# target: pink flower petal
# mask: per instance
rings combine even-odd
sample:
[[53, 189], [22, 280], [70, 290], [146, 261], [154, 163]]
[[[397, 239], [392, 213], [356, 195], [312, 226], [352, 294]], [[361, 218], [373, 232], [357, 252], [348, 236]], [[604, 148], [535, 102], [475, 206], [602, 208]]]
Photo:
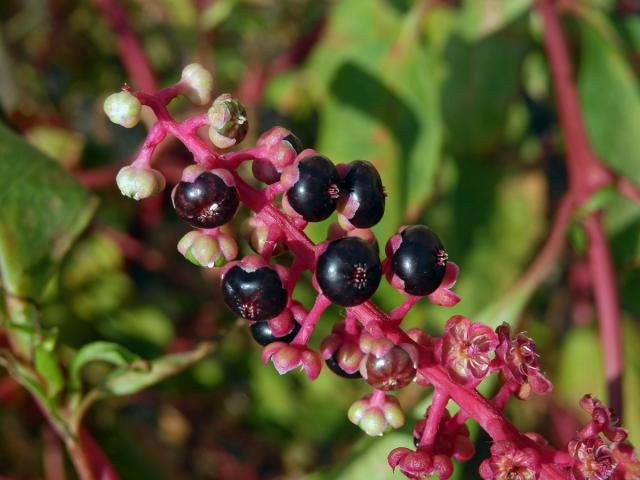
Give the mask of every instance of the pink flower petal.
[[455, 285], [459, 271], [458, 265], [453, 262], [448, 262], [445, 270], [445, 274], [439, 288], [450, 289]]

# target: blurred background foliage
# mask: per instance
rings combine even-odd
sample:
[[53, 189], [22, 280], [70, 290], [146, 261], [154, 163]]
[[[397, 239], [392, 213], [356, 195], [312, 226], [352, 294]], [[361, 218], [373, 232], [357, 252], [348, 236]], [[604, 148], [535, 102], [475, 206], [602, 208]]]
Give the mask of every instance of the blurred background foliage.
[[[557, 444], [567, 442], [581, 419], [577, 401], [584, 392], [605, 396], [600, 347], [582, 254], [585, 247], [579, 229], [573, 229], [571, 248], [534, 292], [517, 288], [519, 279], [544, 242], [566, 184], [563, 151], [538, 18], [531, 12], [532, 0], [447, 0], [422, 2], [406, 0], [127, 0], [122, 3], [162, 85], [175, 82], [183, 65], [197, 60], [213, 70], [218, 91], [248, 92], [252, 81], [264, 81], [264, 88], [246, 99], [252, 125], [247, 145], [270, 126], [282, 124], [336, 163], [368, 158], [379, 168], [389, 196], [385, 218], [374, 230], [381, 245], [401, 224], [424, 223], [439, 232], [453, 261], [462, 267], [457, 292], [463, 299], [452, 311], [420, 302], [406, 322], [436, 332], [453, 312], [495, 325], [506, 319], [532, 334], [540, 347], [541, 363], [557, 387], [551, 395], [508, 405], [509, 416], [520, 429], [541, 431]], [[297, 373], [282, 376], [259, 362], [260, 350], [222, 304], [215, 274], [186, 263], [174, 246], [187, 229], [172, 211], [168, 192], [139, 204], [119, 196], [113, 178], [145, 138], [144, 125], [127, 131], [109, 124], [102, 112], [102, 100], [128, 79], [117, 52], [113, 33], [91, 0], [6, 0], [0, 3], [0, 100], [4, 122], [78, 178], [101, 199], [96, 214], [46, 286], [39, 308], [44, 328], [58, 327], [61, 359], [66, 362], [81, 345], [98, 340], [117, 342], [146, 359], [185, 349], [204, 339], [218, 341], [215, 353], [174, 378], [133, 396], [105, 399], [92, 410], [86, 424], [124, 478], [193, 479], [395, 479], [386, 464], [387, 451], [410, 443], [412, 425], [422, 415], [429, 392], [412, 385], [398, 394], [410, 417], [405, 428], [379, 439], [368, 439], [346, 419], [346, 408], [368, 389], [326, 372], [313, 384]], [[637, 82], [640, 46], [640, 9], [633, 1], [575, 0], [566, 21], [586, 124], [597, 154], [616, 172], [640, 183], [640, 93]], [[640, 340], [640, 208], [611, 193], [605, 197], [607, 229], [615, 259], [623, 310], [627, 368], [624, 380], [627, 411], [625, 422], [636, 445], [640, 444], [640, 358], [636, 350]], [[41, 478], [52, 439], [27, 394], [1, 373], [0, 388], [0, 474], [13, 478]], [[2, 189], [70, 191], [63, 181], [41, 182], [21, 166], [29, 160], [29, 150], [11, 149], [8, 134], [0, 132]], [[174, 179], [191, 160], [179, 144], [166, 140], [157, 157], [160, 169]], [[323, 27], [305, 55], [273, 76], [268, 67], [285, 53], [309, 40], [308, 32]], [[37, 232], [21, 237], [23, 253], [4, 248], [2, 263], [52, 247], [40, 245]], [[3, 202], [3, 229], [15, 229], [27, 194]], [[476, 478], [475, 469], [489, 445], [482, 434], [477, 439], [479, 459], [457, 470], [458, 478]], [[68, 219], [88, 214], [88, 196], [70, 194]], [[374, 300], [389, 310], [401, 299], [384, 281]], [[314, 341], [317, 345], [342, 313], [336, 308], [324, 316]], [[92, 363], [85, 373], [89, 384], [103, 378], [106, 366]], [[179, 118], [196, 112], [181, 99], [171, 106]], [[329, 221], [308, 227], [313, 239], [323, 240]], [[296, 291], [308, 306], [313, 294], [308, 279]], [[50, 228], [57, 219], [46, 216], [37, 222], [40, 229]], [[231, 228], [239, 238], [243, 231], [241, 218]]]

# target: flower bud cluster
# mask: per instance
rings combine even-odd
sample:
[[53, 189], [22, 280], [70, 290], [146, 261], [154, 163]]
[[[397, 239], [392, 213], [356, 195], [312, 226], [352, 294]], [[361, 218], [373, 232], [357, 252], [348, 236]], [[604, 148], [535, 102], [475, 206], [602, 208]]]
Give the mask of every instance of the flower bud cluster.
[[[414, 430], [415, 450], [400, 448], [391, 451], [387, 462], [410, 478], [451, 477], [454, 461], [467, 461], [475, 452], [465, 421], [471, 417], [494, 438], [490, 457], [481, 463], [479, 474], [484, 479], [537, 479], [547, 467], [555, 470], [557, 478], [637, 478], [638, 460], [611, 412], [598, 401], [586, 396], [581, 405], [593, 418], [563, 452], [554, 450], [537, 435], [519, 433], [501, 413], [511, 395], [521, 399], [551, 391], [551, 384], [542, 372], [534, 342], [522, 333], [513, 336], [507, 324], [494, 329], [460, 315], [451, 316], [439, 338], [416, 328], [405, 331], [401, 322], [413, 306], [424, 298], [438, 306], [451, 307], [461, 300], [452, 290], [459, 272], [437, 234], [424, 225], [402, 226], [387, 240], [381, 260], [378, 241], [371, 229], [383, 217], [387, 193], [374, 163], [354, 158], [339, 164], [307, 147], [285, 127], [275, 127], [262, 134], [253, 147], [222, 153], [244, 141], [249, 127], [247, 112], [241, 102], [229, 94], [218, 95], [204, 115], [177, 123], [164, 108], [170, 93], [183, 93], [199, 106], [210, 102], [214, 79], [200, 66], [194, 63], [183, 70], [181, 83], [152, 95], [126, 91], [110, 96], [104, 109], [111, 120], [125, 126], [134, 126], [142, 104], [149, 106], [162, 120], [153, 127], [136, 161], [118, 174], [117, 183], [123, 194], [140, 200], [163, 190], [165, 180], [151, 166], [151, 152], [169, 130], [194, 154], [194, 165], [187, 167], [170, 195], [177, 215], [192, 228], [178, 243], [178, 251], [197, 266], [219, 269], [222, 295], [231, 312], [246, 320], [252, 336], [263, 349], [262, 362], [271, 362], [280, 375], [299, 368], [313, 381], [324, 366], [347, 381], [362, 379], [372, 387], [372, 393], [352, 404], [347, 417], [367, 434], [377, 436], [406, 423], [399, 399], [388, 393], [416, 385], [433, 387], [433, 402]], [[243, 205], [253, 212], [247, 221], [248, 241], [256, 254], [236, 259], [240, 249], [225, 227]], [[333, 304], [345, 309], [344, 321], [335, 324], [317, 353], [308, 344], [326, 309]], [[389, 313], [382, 312], [371, 300], [384, 278], [405, 300]], [[307, 309], [292, 297], [299, 277], [310, 270], [317, 297]], [[315, 245], [303, 232], [309, 223], [325, 220], [336, 214], [336, 221], [329, 227], [325, 241]], [[475, 388], [494, 373], [503, 385], [493, 399], [483, 399]], [[275, 262], [278, 253], [288, 250], [294, 259], [286, 265]], [[251, 160], [252, 183], [242, 178], [248, 170], [237, 167]], [[446, 409], [450, 401], [461, 408], [453, 418]], [[195, 127], [208, 127], [208, 139], [202, 139]]]

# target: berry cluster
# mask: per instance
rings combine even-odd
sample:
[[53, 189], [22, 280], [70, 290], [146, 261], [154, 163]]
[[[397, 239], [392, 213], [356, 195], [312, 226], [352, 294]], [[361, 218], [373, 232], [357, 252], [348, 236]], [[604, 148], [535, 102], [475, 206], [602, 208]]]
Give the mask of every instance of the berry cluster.
[[[433, 337], [420, 329], [403, 330], [400, 323], [415, 303], [425, 297], [434, 304], [450, 308], [460, 300], [452, 291], [458, 271], [437, 234], [422, 224], [403, 227], [386, 242], [384, 259], [380, 260], [377, 241], [370, 228], [383, 218], [386, 193], [375, 165], [362, 159], [339, 165], [304, 145], [292, 132], [277, 126], [260, 135], [254, 147], [227, 153], [222, 152], [242, 142], [249, 128], [243, 104], [227, 93], [214, 100], [207, 114], [176, 122], [165, 107], [177, 95], [184, 94], [201, 106], [211, 100], [212, 78], [199, 64], [186, 67], [179, 83], [153, 94], [125, 90], [106, 99], [105, 110], [113, 121], [127, 127], [137, 124], [142, 104], [151, 108], [158, 118], [134, 162], [119, 173], [117, 183], [124, 194], [140, 200], [164, 189], [164, 177], [151, 167], [151, 153], [168, 132], [180, 140], [194, 156], [194, 164], [185, 169], [171, 196], [177, 215], [194, 228], [179, 241], [178, 250], [197, 266], [220, 269], [223, 300], [233, 313], [247, 320], [254, 340], [264, 347], [262, 358], [282, 373], [301, 367], [312, 380], [318, 376], [323, 364], [344, 379], [364, 379], [372, 388], [372, 393], [351, 406], [348, 417], [370, 435], [381, 435], [389, 428], [400, 428], [406, 421], [397, 398], [388, 393], [415, 383], [433, 388], [432, 403], [414, 429], [415, 450], [400, 447], [389, 454], [388, 462], [412, 480], [436, 475], [443, 480], [453, 475], [453, 459], [464, 462], [475, 454], [465, 421], [472, 417], [493, 439], [490, 458], [481, 463], [480, 474], [484, 479], [637, 479], [640, 465], [622, 429], [616, 426], [613, 413], [596, 400], [586, 397], [581, 404], [593, 419], [564, 450], [554, 449], [535, 433], [520, 433], [501, 413], [509, 397], [522, 399], [549, 391], [552, 385], [540, 370], [534, 342], [523, 334], [513, 336], [507, 324], [494, 329], [457, 315], [450, 318], [441, 337]], [[253, 212], [248, 221], [250, 244], [256, 254], [237, 260], [238, 245], [221, 227], [232, 220], [241, 203]], [[322, 342], [319, 353], [307, 347], [317, 322], [331, 303], [346, 308], [345, 317]], [[386, 314], [370, 301], [383, 277], [406, 298], [396, 309]], [[317, 297], [309, 310], [291, 297], [302, 272], [311, 270]], [[326, 241], [315, 245], [303, 232], [308, 223], [326, 220], [337, 210], [337, 221], [329, 227]], [[494, 397], [486, 400], [475, 388], [494, 372], [503, 384]], [[273, 258], [286, 249], [294, 256], [289, 267], [274, 263]], [[253, 180], [243, 178], [237, 167], [246, 161], [252, 161]], [[447, 410], [449, 400], [461, 407], [453, 417]], [[199, 135], [199, 128], [208, 128], [209, 144]]]

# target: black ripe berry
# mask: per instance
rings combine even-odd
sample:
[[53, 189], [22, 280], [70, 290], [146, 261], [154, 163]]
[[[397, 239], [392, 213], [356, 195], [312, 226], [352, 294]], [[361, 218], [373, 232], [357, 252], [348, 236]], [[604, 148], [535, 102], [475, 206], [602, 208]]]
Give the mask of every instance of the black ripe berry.
[[239, 205], [238, 194], [234, 186], [228, 186], [221, 177], [211, 172], [203, 172], [192, 182], [181, 181], [173, 191], [172, 199], [175, 210], [181, 218], [193, 226], [199, 228], [213, 228], [223, 225], [232, 219]]
[[287, 293], [283, 286], [280, 278], [274, 269], [267, 267], [262, 267], [252, 271], [246, 271], [240, 266], [236, 265], [226, 273], [222, 282], [223, 297], [226, 304], [234, 313], [248, 320], [259, 321], [268, 320], [280, 314], [285, 308], [287, 301]]
[[335, 210], [340, 193], [340, 180], [337, 170], [331, 161], [325, 157], [318, 155], [312, 155], [301, 159], [297, 166], [299, 175], [297, 180], [287, 192], [287, 197], [291, 207], [307, 221], [317, 222], [328, 218]]
[[268, 322], [264, 321], [254, 322], [250, 327], [251, 334], [255, 341], [261, 345], [265, 346], [277, 341], [289, 343], [293, 340], [301, 328], [299, 323], [295, 321], [291, 332], [281, 337], [278, 337], [273, 334]]
[[362, 376], [359, 370], [354, 371], [353, 373], [349, 373], [342, 369], [338, 362], [336, 358], [336, 354], [335, 354], [325, 360], [325, 362], [329, 369], [339, 376], [350, 379], [354, 379], [361, 378]]
[[367, 161], [358, 160], [349, 164], [349, 169], [343, 181], [344, 188], [349, 197], [344, 203], [344, 207], [347, 207], [344, 213], [352, 216], [348, 219], [351, 224], [358, 228], [369, 228], [377, 224], [383, 216], [385, 208], [385, 193], [379, 173], [373, 165]]
[[289, 134], [282, 139], [283, 141], [288, 143], [297, 154], [299, 154], [304, 150], [304, 146], [301, 141], [297, 136], [290, 132]]
[[395, 274], [404, 281], [404, 289], [408, 294], [422, 296], [427, 295], [436, 290], [441, 283], [446, 269], [447, 255], [440, 240], [432, 230], [421, 225], [407, 227], [401, 234], [401, 244], [392, 257], [392, 267]]
[[371, 244], [361, 238], [353, 237], [346, 237], [331, 242], [325, 251], [318, 257], [316, 272], [317, 281], [324, 295], [337, 305], [348, 307], [358, 305], [369, 299], [375, 292], [380, 283], [381, 275], [381, 264], [377, 254]]

